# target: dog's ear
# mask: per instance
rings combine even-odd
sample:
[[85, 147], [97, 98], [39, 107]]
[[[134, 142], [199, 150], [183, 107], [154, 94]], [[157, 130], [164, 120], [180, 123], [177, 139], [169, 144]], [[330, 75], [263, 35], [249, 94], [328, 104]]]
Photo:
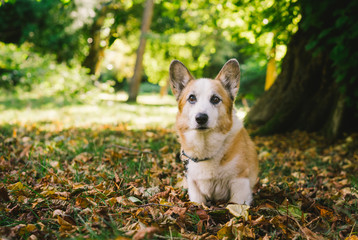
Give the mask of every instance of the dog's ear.
[[231, 60], [227, 61], [218, 74], [215, 79], [221, 81], [222, 84], [227, 90], [230, 94], [231, 99], [234, 100], [238, 91], [239, 87], [240, 79], [240, 67], [238, 61], [235, 59], [229, 59]]
[[169, 71], [170, 79], [170, 83], [172, 91], [174, 94], [177, 100], [178, 100], [181, 92], [187, 84], [189, 81], [194, 79], [193, 77], [188, 70], [184, 65], [184, 64], [177, 60], [173, 60], [170, 65]]

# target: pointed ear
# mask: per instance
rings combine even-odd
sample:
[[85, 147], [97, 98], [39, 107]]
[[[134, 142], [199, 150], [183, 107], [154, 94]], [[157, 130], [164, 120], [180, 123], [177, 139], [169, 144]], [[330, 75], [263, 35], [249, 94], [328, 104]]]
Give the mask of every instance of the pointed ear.
[[240, 79], [240, 67], [238, 61], [235, 59], [230, 59], [230, 60], [226, 62], [219, 73], [216, 77], [215, 80], [219, 80], [225, 88], [230, 94], [231, 99], [234, 100], [238, 91], [239, 87]]
[[170, 65], [169, 71], [170, 79], [170, 83], [172, 91], [176, 98], [178, 100], [182, 90], [183, 90], [189, 81], [194, 79], [193, 77], [188, 70], [184, 65], [184, 64], [177, 60], [173, 60]]

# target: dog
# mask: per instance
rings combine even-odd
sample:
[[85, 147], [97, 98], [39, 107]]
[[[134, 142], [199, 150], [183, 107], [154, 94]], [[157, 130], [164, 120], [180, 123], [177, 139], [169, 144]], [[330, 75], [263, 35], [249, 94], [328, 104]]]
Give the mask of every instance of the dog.
[[250, 205], [252, 201], [252, 189], [256, 182], [258, 173], [258, 161], [255, 146], [244, 127], [242, 122], [237, 116], [234, 107], [234, 101], [239, 88], [240, 76], [240, 67], [237, 59], [230, 59], [222, 68], [215, 79], [202, 78], [198, 79], [194, 78], [184, 64], [177, 60], [171, 62], [169, 70], [171, 88], [178, 104], [178, 111], [175, 125], [181, 146], [180, 158], [186, 163], [188, 191], [190, 201], [202, 204], [211, 205], [217, 203], [226, 202]]

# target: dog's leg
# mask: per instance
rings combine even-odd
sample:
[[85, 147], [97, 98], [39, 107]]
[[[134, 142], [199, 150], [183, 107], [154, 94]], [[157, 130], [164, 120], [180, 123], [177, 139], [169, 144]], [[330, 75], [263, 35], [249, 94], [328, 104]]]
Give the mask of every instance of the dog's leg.
[[236, 203], [239, 204], [243, 204], [250, 205], [252, 200], [252, 191], [250, 186], [250, 182], [248, 178], [235, 178], [231, 183], [231, 197], [230, 202]]
[[206, 202], [206, 200], [204, 196], [201, 192], [196, 182], [193, 180], [189, 178], [188, 179], [188, 191], [189, 197], [191, 202], [195, 202], [200, 204], [203, 203], [205, 204]]

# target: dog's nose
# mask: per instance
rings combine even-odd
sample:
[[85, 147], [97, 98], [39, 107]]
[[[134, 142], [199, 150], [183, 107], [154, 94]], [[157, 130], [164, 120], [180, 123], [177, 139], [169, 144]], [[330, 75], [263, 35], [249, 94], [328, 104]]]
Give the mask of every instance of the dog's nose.
[[195, 119], [198, 124], [203, 125], [207, 123], [208, 119], [208, 115], [204, 113], [198, 113], [195, 117]]

